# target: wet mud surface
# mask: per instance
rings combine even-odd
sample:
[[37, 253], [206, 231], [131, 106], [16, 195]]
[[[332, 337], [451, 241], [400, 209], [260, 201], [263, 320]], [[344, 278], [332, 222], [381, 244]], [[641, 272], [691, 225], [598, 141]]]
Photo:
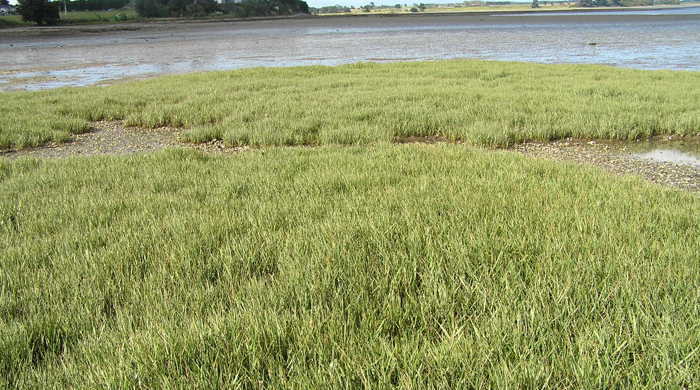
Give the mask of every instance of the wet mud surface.
[[43, 29], [0, 29], [0, 90], [34, 90], [68, 86], [92, 85], [128, 78], [150, 77], [159, 75], [265, 66], [334, 65], [363, 61], [382, 62], [468, 58], [556, 63], [594, 63], [645, 69], [700, 70], [700, 11], [674, 14], [600, 14], [448, 15], [341, 17], [243, 21], [149, 23], [131, 23], [109, 26], [71, 26]]

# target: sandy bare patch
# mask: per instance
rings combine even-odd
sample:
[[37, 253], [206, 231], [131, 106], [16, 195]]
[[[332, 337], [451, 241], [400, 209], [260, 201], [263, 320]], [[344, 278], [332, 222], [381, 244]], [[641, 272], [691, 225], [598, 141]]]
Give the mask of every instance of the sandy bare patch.
[[[634, 149], [629, 143], [615, 142], [602, 142], [578, 140], [563, 140], [551, 142], [529, 142], [516, 145], [509, 149], [530, 157], [561, 161], [568, 161], [597, 166], [615, 174], [640, 176], [652, 182], [666, 186], [674, 187], [700, 194], [700, 166], [681, 164], [643, 159], [633, 154]], [[152, 152], [171, 147], [186, 147], [209, 153], [226, 154], [239, 152], [249, 147], [227, 147], [221, 139], [199, 144], [194, 144], [181, 141], [184, 129], [170, 128], [147, 129], [124, 126], [122, 122], [110, 121], [102, 121], [93, 123], [93, 131], [75, 136], [69, 143], [51, 144], [41, 147], [16, 151], [0, 152], [0, 156], [11, 158], [25, 157], [48, 158], [64, 158], [74, 156], [121, 155]], [[427, 144], [451, 142], [441, 137], [405, 137], [394, 140], [398, 143], [418, 143]]]
[[186, 147], [208, 152], [227, 153], [237, 152], [246, 149], [241, 147], [226, 147], [222, 141], [215, 141], [199, 144], [184, 143], [179, 140], [183, 130], [169, 127], [154, 129], [147, 129], [124, 126], [122, 122], [110, 121], [102, 121], [93, 123], [93, 130], [83, 134], [74, 135], [71, 141], [59, 144], [51, 143], [46, 146], [16, 151], [5, 151], [0, 156], [11, 158], [25, 157], [50, 158], [63, 158], [77, 156], [114, 155], [153, 152], [169, 147]]
[[562, 161], [570, 161], [597, 166], [619, 175], [636, 175], [658, 184], [674, 187], [693, 192], [700, 193], [700, 167], [690, 165], [656, 161], [636, 157], [633, 153], [629, 144], [621, 143], [604, 143], [592, 141], [582, 141], [565, 140], [556, 142], [540, 143], [532, 142], [516, 145], [512, 149], [527, 156]]

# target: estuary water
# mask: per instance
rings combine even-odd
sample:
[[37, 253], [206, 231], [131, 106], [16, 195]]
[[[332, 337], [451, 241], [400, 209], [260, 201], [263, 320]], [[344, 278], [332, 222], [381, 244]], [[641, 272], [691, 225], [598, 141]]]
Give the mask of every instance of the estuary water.
[[465, 15], [424, 15], [296, 18], [275, 20], [179, 23], [132, 23], [107, 28], [98, 26], [64, 27], [51, 30], [0, 30], [0, 90], [30, 90], [109, 83], [114, 80], [170, 74], [264, 66], [332, 65], [364, 61], [387, 62], [467, 58], [548, 63], [591, 63], [633, 68], [700, 71], [700, 7], [670, 10], [576, 13]]

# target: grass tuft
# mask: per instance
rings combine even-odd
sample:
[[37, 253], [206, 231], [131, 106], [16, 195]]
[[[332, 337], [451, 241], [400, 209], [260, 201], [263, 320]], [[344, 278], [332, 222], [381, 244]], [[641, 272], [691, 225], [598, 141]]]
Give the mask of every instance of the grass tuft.
[[272, 148], [221, 158], [179, 148], [142, 156], [0, 161], [0, 382], [11, 388], [135, 388], [207, 387], [276, 388], [509, 388], [691, 388], [699, 382], [700, 278], [700, 199], [682, 192], [663, 189], [634, 178], [613, 178], [596, 169], [525, 158], [514, 154], [486, 152], [456, 145], [376, 145], [359, 147]]

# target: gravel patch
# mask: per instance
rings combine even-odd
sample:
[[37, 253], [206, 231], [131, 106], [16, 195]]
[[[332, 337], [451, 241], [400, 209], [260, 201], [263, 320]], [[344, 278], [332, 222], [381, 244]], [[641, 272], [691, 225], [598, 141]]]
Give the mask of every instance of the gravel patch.
[[122, 122], [108, 121], [94, 122], [92, 131], [82, 134], [74, 135], [72, 140], [66, 143], [51, 143], [42, 147], [13, 151], [0, 152], [0, 156], [12, 159], [22, 157], [51, 158], [63, 158], [75, 156], [112, 155], [124, 155], [128, 154], [152, 152], [171, 147], [181, 147], [194, 149], [212, 153], [232, 153], [247, 149], [243, 147], [226, 147], [222, 141], [215, 141], [199, 144], [186, 143], [179, 141], [184, 129], [166, 127], [155, 129], [146, 129], [134, 127], [125, 127]]
[[618, 175], [636, 175], [658, 184], [673, 187], [700, 194], [700, 167], [691, 165], [663, 162], [640, 158], [634, 155], [635, 145], [627, 143], [565, 140], [545, 143], [530, 142], [514, 146], [512, 150], [531, 157], [562, 161], [570, 161], [597, 166]]
[[[700, 166], [663, 162], [640, 158], [634, 154], [638, 149], [635, 144], [619, 142], [604, 142], [573, 140], [572, 139], [545, 143], [533, 142], [519, 144], [509, 149], [530, 157], [561, 161], [567, 161], [597, 166], [618, 175], [636, 175], [658, 184], [683, 189], [700, 195]], [[179, 140], [184, 129], [170, 128], [147, 129], [124, 126], [122, 122], [109, 121], [93, 122], [93, 130], [87, 133], [75, 135], [69, 143], [50, 144], [43, 147], [14, 151], [0, 152], [0, 156], [12, 159], [20, 157], [55, 158], [64, 158], [74, 156], [117, 155], [152, 152], [171, 147], [181, 147], [194, 149], [209, 153], [224, 154], [236, 153], [248, 149], [247, 147], [228, 147], [220, 140], [199, 144], [186, 143]], [[395, 140], [399, 143], [433, 143], [446, 141], [438, 137], [409, 137]], [[693, 139], [689, 141], [700, 143], [700, 139]], [[660, 146], [664, 146], [664, 141], [659, 141]]]

